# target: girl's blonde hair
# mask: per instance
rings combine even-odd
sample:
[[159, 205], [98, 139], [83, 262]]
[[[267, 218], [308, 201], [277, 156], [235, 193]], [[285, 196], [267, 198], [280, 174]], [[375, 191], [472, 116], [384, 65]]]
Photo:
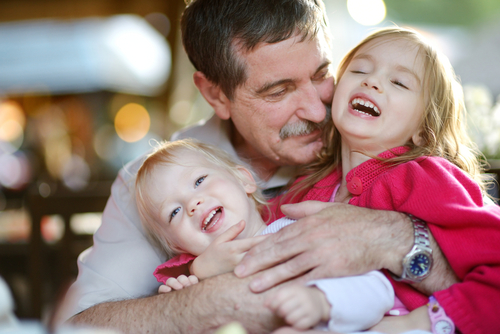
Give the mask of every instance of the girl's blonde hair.
[[[246, 168], [250, 171], [244, 164], [235, 162], [232, 157], [222, 150], [210, 145], [202, 143], [192, 139], [185, 139], [171, 142], [166, 141], [160, 143], [153, 152], [148, 155], [139, 169], [137, 174], [136, 183], [136, 200], [139, 214], [144, 228], [149, 238], [164, 251], [167, 256], [170, 257], [183, 252], [172, 245], [165, 233], [158, 208], [152, 205], [152, 199], [149, 195], [148, 186], [150, 179], [154, 176], [154, 172], [157, 166], [179, 165], [182, 152], [190, 151], [201, 155], [210, 163], [226, 170], [238, 180], [244, 183], [241, 173], [237, 169], [242, 166]], [[251, 195], [259, 212], [267, 208], [265, 199], [259, 189]]]
[[[479, 184], [482, 189], [485, 187], [480, 175], [483, 169], [478, 158], [485, 159], [466, 133], [465, 118], [465, 107], [462, 88], [447, 57], [428, 44], [419, 33], [412, 30], [398, 27], [391, 27], [375, 31], [363, 40], [344, 57], [339, 66], [337, 73], [337, 82], [339, 82], [350, 63], [360, 48], [372, 41], [379, 39], [403, 39], [415, 45], [424, 62], [423, 95], [425, 102], [425, 109], [420, 124], [422, 143], [418, 146], [411, 141], [405, 144], [411, 149], [402, 155], [386, 160], [386, 163], [394, 165], [410, 161], [423, 156], [438, 156], [446, 159], [460, 168]], [[315, 184], [341, 165], [341, 136], [331, 121], [323, 136], [324, 147], [317, 162], [303, 168], [300, 174], [308, 176], [292, 187], [291, 196], [295, 198], [302, 195]]]

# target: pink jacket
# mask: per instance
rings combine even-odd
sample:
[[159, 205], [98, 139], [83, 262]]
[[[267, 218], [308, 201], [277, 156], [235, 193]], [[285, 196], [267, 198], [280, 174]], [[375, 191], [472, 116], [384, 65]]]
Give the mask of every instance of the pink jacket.
[[[483, 206], [483, 198], [479, 186], [461, 170], [443, 158], [435, 157], [424, 157], [388, 169], [381, 161], [373, 159], [369, 160], [350, 171], [346, 177], [346, 182], [357, 185], [359, 195], [354, 196], [349, 203], [356, 206], [409, 213], [427, 222], [434, 237], [461, 282], [445, 290], [439, 291], [433, 294], [462, 333], [492, 333], [500, 331], [500, 207], [495, 205]], [[300, 201], [311, 200], [328, 201], [343, 174], [338, 169], [316, 184]], [[428, 303], [428, 297], [414, 289], [410, 285], [395, 281], [388, 275], [398, 296], [408, 309], [412, 310]], [[387, 151], [379, 156], [387, 158], [393, 155]], [[403, 152], [406, 148], [395, 148], [396, 151]]]

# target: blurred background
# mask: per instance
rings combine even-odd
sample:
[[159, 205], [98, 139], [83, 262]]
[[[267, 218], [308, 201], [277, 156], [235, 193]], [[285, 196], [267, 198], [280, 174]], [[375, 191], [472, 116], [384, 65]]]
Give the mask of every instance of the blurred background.
[[[193, 69], [182, 50], [179, 33], [179, 17], [186, 4], [181, 0], [0, 0], [0, 274], [7, 282], [14, 296], [17, 317], [48, 319], [58, 298], [77, 274], [76, 256], [92, 244], [92, 234], [99, 227], [101, 214], [110, 192], [110, 185], [120, 167], [149, 149], [153, 140], [168, 139], [174, 131], [211, 115], [212, 111], [198, 93], [192, 82]], [[325, 0], [332, 32], [335, 65], [347, 51], [373, 29], [394, 24], [417, 29], [448, 56], [463, 84], [468, 107], [470, 134], [491, 163], [490, 172], [498, 173], [500, 169], [500, 62], [500, 1], [491, 0]]]

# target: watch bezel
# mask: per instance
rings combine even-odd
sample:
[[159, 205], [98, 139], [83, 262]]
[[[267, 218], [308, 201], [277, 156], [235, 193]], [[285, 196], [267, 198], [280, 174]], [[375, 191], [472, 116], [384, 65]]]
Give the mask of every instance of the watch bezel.
[[[424, 279], [429, 276], [432, 268], [433, 262], [432, 252], [415, 246], [405, 258], [403, 262], [403, 272], [402, 279], [411, 280], [414, 282], [420, 282]], [[429, 262], [427, 269], [423, 274], [419, 275], [414, 274], [411, 270], [411, 261], [420, 255], [426, 256]]]

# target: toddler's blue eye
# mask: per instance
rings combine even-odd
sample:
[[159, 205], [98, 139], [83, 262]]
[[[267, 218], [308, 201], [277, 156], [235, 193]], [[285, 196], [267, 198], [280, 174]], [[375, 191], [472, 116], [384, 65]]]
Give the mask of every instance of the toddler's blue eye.
[[195, 188], [199, 186], [206, 178], [208, 176], [204, 175], [206, 176], [203, 176], [197, 179], [195, 183]]
[[178, 208], [174, 209], [170, 215], [170, 221], [174, 218], [176, 214], [180, 212], [180, 207], [176, 207]]

